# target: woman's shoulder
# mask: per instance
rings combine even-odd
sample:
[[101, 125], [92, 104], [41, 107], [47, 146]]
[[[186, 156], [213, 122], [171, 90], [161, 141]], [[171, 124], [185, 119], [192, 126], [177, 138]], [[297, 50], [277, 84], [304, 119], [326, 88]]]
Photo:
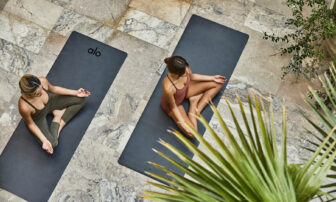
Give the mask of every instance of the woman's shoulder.
[[189, 66], [188, 67], [187, 65], [186, 70], [188, 74], [192, 74], [192, 72]]
[[38, 77], [41, 83], [44, 84], [48, 82], [47, 78], [42, 76], [41, 76], [39, 77]]
[[41, 83], [43, 88], [48, 90], [48, 83], [49, 83], [46, 77], [40, 76], [39, 79]]
[[175, 93], [175, 89], [173, 85], [167, 77], [165, 77], [162, 82], [163, 91], [168, 94], [173, 94]]
[[28, 104], [29, 103], [25, 103], [27, 102], [25, 101], [20, 97], [18, 101], [18, 108], [21, 115], [24, 114], [28, 114], [32, 113], [33, 110], [32, 109]]

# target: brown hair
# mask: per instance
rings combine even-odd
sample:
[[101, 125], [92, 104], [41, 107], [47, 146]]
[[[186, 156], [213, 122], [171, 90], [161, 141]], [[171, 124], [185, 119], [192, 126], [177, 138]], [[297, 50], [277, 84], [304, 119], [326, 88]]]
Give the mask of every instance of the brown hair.
[[26, 74], [22, 76], [19, 82], [19, 85], [21, 92], [22, 93], [33, 96], [37, 93], [37, 90], [41, 84], [41, 83], [38, 77], [35, 76], [30, 74]]
[[182, 76], [185, 72], [186, 67], [189, 66], [189, 65], [185, 58], [184, 58], [180, 56], [171, 56], [173, 57], [165, 58], [164, 61], [167, 64], [168, 70], [171, 73], [178, 74], [176, 75]]

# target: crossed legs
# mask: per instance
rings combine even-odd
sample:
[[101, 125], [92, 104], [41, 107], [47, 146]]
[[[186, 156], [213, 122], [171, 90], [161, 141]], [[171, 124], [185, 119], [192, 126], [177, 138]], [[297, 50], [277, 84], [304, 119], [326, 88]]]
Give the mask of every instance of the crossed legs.
[[52, 113], [54, 117], [52, 121], [52, 122], [56, 122], [59, 123], [58, 135], [59, 137], [60, 132], [66, 124], [66, 123], [63, 119], [62, 121], [62, 117], [64, 113], [66, 110], [66, 108], [65, 108], [61, 110], [59, 110], [57, 109], [52, 111]]
[[[188, 115], [187, 115], [185, 110], [182, 105], [178, 106], [178, 108], [185, 122], [190, 124], [195, 128], [193, 129], [198, 130], [197, 125], [197, 116], [214, 97], [221, 89], [223, 84], [217, 83], [213, 81], [192, 81], [189, 83], [189, 87], [186, 98], [189, 99], [190, 106], [189, 107]], [[193, 135], [189, 133], [189, 135], [182, 127], [181, 129], [180, 124], [177, 123], [177, 124], [182, 131], [186, 133], [189, 137], [193, 137]], [[171, 116], [175, 122], [178, 120], [177, 119], [172, 113], [168, 115]]]
[[66, 124], [68, 122], [79, 112], [84, 105], [85, 104], [85, 100], [86, 99], [73, 96], [68, 96], [60, 95], [54, 100], [55, 104], [54, 108], [57, 108], [52, 111], [54, 117], [52, 121], [55, 122], [59, 123], [58, 135], [59, 137], [60, 132]]

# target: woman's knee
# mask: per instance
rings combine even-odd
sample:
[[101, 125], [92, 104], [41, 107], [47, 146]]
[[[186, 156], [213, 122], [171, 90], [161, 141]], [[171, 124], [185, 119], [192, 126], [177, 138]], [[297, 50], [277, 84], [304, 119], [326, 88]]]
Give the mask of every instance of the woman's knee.
[[84, 106], [86, 102], [86, 99], [83, 97], [82, 97], [79, 102], [82, 106]]
[[210, 81], [210, 83], [209, 87], [212, 88], [221, 88], [223, 84], [213, 81]]
[[215, 84], [217, 88], [221, 88], [224, 84], [225, 83], [219, 83], [215, 82]]
[[87, 100], [83, 97], [75, 97], [76, 101], [75, 99], [72, 105], [78, 105], [82, 107], [85, 105], [86, 101]]
[[85, 97], [75, 97], [76, 101], [75, 102], [79, 104], [83, 104], [83, 106], [86, 102], [86, 101]]
[[216, 88], [219, 92], [221, 90], [224, 84], [220, 83], [214, 82], [214, 88]]

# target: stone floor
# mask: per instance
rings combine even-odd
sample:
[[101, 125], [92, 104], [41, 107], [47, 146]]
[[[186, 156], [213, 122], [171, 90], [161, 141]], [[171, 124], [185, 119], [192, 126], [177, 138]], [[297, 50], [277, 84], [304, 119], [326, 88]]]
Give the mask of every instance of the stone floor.
[[[281, 66], [288, 63], [290, 57], [278, 55], [280, 46], [262, 39], [263, 31], [279, 33], [291, 32], [284, 24], [285, 18], [290, 12], [281, 0], [114, 0], [103, 0], [99, 1], [81, 0], [0, 0], [0, 92], [0, 154], [3, 150], [21, 118], [18, 112], [17, 103], [19, 96], [18, 81], [25, 72], [45, 76], [48, 72], [71, 32], [75, 30], [128, 53], [126, 60], [91, 124], [53, 193], [49, 201], [144, 201], [139, 197], [142, 189], [153, 189], [145, 183], [148, 178], [118, 164], [117, 161], [145, 107], [161, 75], [164, 58], [172, 54], [191, 16], [195, 14], [248, 34], [250, 38], [233, 74], [218, 108], [224, 117], [233, 127], [224, 98], [227, 98], [235, 110], [239, 110], [235, 97], [237, 93], [246, 104], [248, 92], [254, 92], [273, 102], [277, 124], [281, 123], [281, 111], [283, 102], [287, 107], [289, 161], [298, 163], [307, 154], [299, 146], [307, 145], [307, 137], [302, 128], [308, 124], [297, 113], [299, 108], [310, 114], [299, 96], [307, 91], [307, 81], [293, 83], [291, 77], [281, 80]], [[0, 190], [0, 201], [24, 201], [4, 190]], [[211, 125], [220, 133], [216, 117], [211, 120]], [[132, 82], [128, 77], [138, 78]]]

